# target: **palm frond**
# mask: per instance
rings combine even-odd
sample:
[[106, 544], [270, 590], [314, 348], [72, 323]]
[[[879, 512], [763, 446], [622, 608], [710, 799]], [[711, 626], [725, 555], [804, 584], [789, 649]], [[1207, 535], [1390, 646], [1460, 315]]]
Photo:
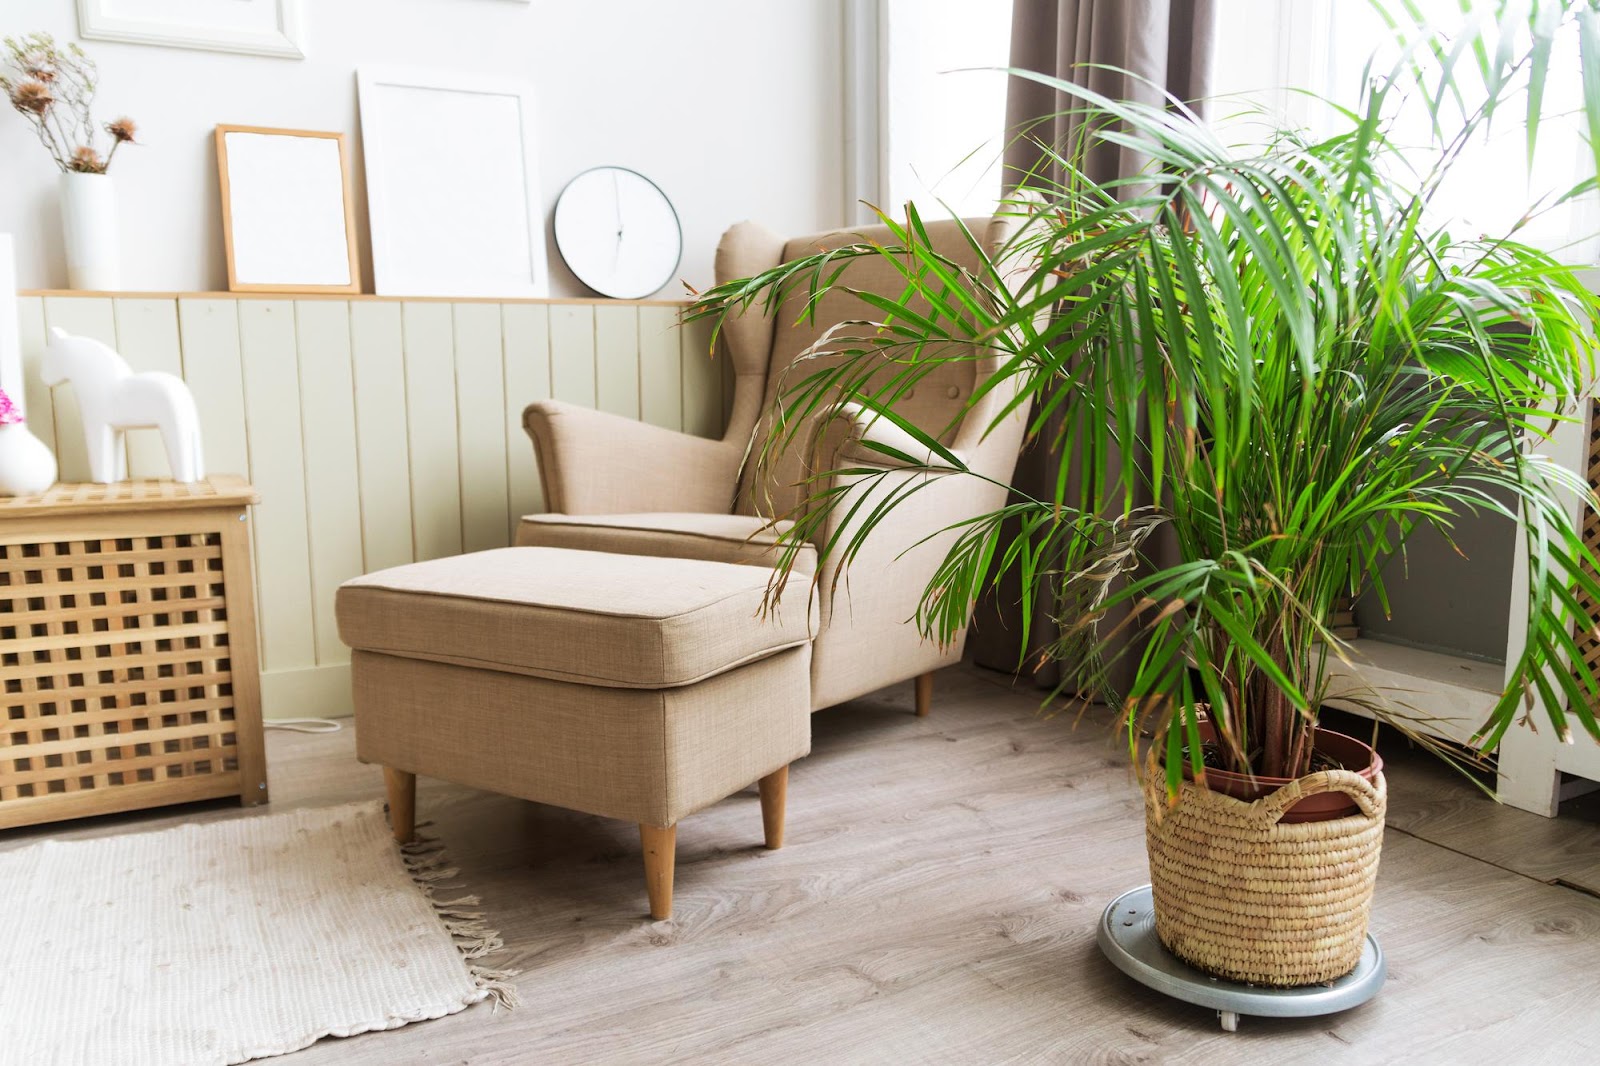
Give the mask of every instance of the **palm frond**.
[[[1061, 664], [1065, 686], [1124, 708], [1130, 738], [1149, 728], [1170, 751], [1167, 773], [1198, 751], [1196, 723], [1208, 713], [1229, 768], [1281, 776], [1305, 770], [1329, 657], [1344, 654], [1325, 623], [1339, 598], [1369, 593], [1388, 610], [1384, 567], [1424, 529], [1449, 539], [1462, 518], [1513, 524], [1527, 546], [1527, 629], [1502, 695], [1478, 736], [1485, 751], [1533, 704], [1560, 734], [1578, 727], [1599, 738], [1600, 681], [1578, 653], [1576, 632], [1592, 629], [1582, 597], [1600, 598], [1600, 561], [1585, 543], [1570, 500], [1598, 506], [1586, 482], [1538, 454], [1556, 427], [1576, 417], [1594, 379], [1600, 304], [1570, 265], [1507, 234], [1460, 237], [1431, 205], [1466, 144], [1518, 93], [1526, 95], [1530, 163], [1553, 41], [1574, 33], [1583, 54], [1583, 99], [1600, 174], [1600, 16], [1586, 0], [1505, 0], [1454, 36], [1425, 32], [1410, 10], [1391, 17], [1401, 54], [1388, 68], [1369, 63], [1360, 106], [1330, 110], [1340, 126], [1321, 138], [1286, 129], [1263, 146], [1233, 148], [1188, 109], [1112, 99], [1069, 81], [1013, 70], [1060, 93], [1081, 135], [1044, 150], [1044, 164], [1000, 210], [1027, 220], [1003, 249], [987, 249], [963, 231], [980, 264], [969, 270], [935, 249], [921, 215], [880, 216], [891, 240], [826, 250], [701, 294], [688, 316], [721, 322], [753, 308], [807, 318], [830, 291], [855, 295], [864, 318], [831, 327], [780, 381], [778, 406], [750, 459], [769, 473], [783, 456], [805, 448], [809, 475], [786, 544], [813, 543], [841, 576], [897, 508], [948, 479], [978, 476], [944, 443], [956, 426], [917, 426], [900, 408], [916, 384], [952, 361], [998, 367], [968, 402], [995, 426], [1027, 409], [1029, 435], [1053, 450], [1054, 486], [939, 532], [948, 546], [924, 592], [915, 622], [932, 638], [949, 641], [964, 630], [974, 605], [1007, 575], [1020, 579], [1024, 603], [1051, 596], [1060, 631], [1041, 651]], [[865, 445], [877, 462], [834, 463], [837, 439], [860, 421], [884, 420], [917, 446]], [[1151, 161], [1143, 173], [1097, 184], [1083, 173], [1083, 156], [1096, 143], [1122, 146]], [[1392, 136], [1396, 110], [1409, 100], [1426, 107], [1434, 145], [1416, 158]], [[888, 264], [897, 294], [853, 289], [852, 263]], [[1156, 531], [1176, 546], [1176, 561], [1151, 551]]]

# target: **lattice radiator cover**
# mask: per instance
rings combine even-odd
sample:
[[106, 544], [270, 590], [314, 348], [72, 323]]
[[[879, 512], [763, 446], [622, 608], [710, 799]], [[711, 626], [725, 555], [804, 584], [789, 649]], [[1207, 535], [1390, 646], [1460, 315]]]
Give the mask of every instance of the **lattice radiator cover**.
[[[19, 517], [20, 507], [0, 508], [0, 827], [237, 793], [250, 802], [265, 801], [254, 621], [244, 508], [214, 499], [193, 510], [171, 510], [171, 495], [137, 500], [124, 491], [116, 500], [102, 494]], [[201, 502], [185, 494], [184, 506]]]

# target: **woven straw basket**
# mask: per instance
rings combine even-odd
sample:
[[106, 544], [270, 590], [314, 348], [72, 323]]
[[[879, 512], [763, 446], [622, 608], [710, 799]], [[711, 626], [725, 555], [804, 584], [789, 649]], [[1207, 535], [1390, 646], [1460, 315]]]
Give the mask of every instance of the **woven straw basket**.
[[[1371, 784], [1354, 772], [1335, 769], [1302, 777], [1251, 803], [1183, 781], [1176, 807], [1169, 806], [1161, 774], [1146, 775], [1147, 840], [1157, 932], [1162, 943], [1179, 958], [1204, 971], [1230, 980], [1285, 987], [1332, 981], [1354, 969], [1363, 950], [1382, 841], [1387, 791], [1381, 772]], [[1358, 813], [1329, 820], [1288, 823], [1279, 820], [1302, 797], [1329, 791], [1346, 792], [1360, 808]]]

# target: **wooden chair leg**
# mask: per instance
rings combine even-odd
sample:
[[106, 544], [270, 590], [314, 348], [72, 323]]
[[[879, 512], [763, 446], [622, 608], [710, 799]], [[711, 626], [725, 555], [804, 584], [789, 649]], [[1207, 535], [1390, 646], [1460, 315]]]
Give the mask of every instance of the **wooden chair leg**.
[[415, 830], [415, 789], [416, 779], [413, 773], [389, 767], [383, 767], [391, 826], [395, 840], [402, 844], [409, 843], [413, 838]]
[[915, 712], [918, 717], [927, 717], [930, 712], [933, 687], [934, 674], [930, 672], [915, 677]]
[[759, 779], [759, 789], [766, 849], [776, 850], [782, 847], [784, 838], [785, 809], [789, 768], [787, 765]]
[[659, 921], [672, 918], [676, 826], [660, 827], [640, 824], [640, 832], [644, 855], [646, 882], [651, 917]]

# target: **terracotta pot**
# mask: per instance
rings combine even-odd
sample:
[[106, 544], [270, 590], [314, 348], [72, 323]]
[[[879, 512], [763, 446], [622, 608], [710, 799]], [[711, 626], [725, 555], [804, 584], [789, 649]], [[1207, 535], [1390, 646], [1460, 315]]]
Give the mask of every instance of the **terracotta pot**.
[[[1371, 783], [1381, 774], [1383, 763], [1377, 752], [1366, 744], [1346, 735], [1319, 728], [1314, 737], [1314, 748]], [[1206, 783], [1211, 789], [1248, 802], [1261, 798], [1290, 783], [1291, 778], [1264, 776], [1252, 777], [1224, 770], [1207, 768]], [[1303, 798], [1283, 815], [1281, 821], [1288, 824], [1328, 820], [1348, 816], [1358, 811], [1355, 802], [1342, 792], [1330, 791]], [[1202, 722], [1200, 730], [1203, 741], [1214, 741], [1217, 735], [1209, 722]]]

